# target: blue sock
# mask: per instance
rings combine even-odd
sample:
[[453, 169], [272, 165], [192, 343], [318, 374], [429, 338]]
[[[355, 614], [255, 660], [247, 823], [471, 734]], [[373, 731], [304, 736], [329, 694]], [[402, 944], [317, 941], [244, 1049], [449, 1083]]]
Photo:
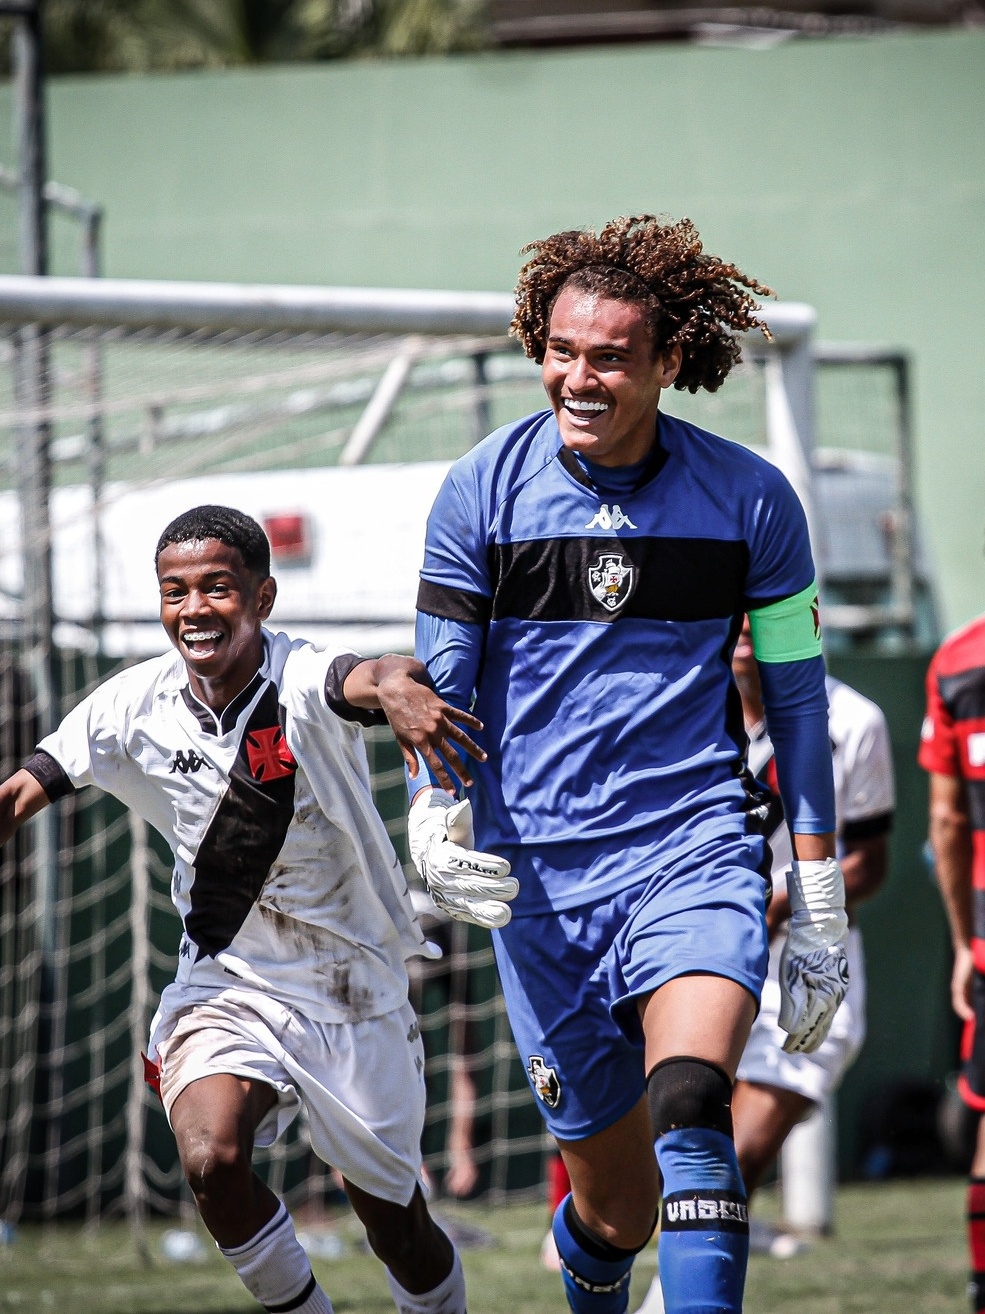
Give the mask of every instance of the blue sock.
[[624, 1314], [628, 1307], [630, 1271], [637, 1252], [621, 1250], [590, 1233], [575, 1213], [570, 1192], [555, 1210], [552, 1228], [561, 1264], [562, 1277], [568, 1303], [574, 1314]]
[[723, 1133], [700, 1127], [669, 1130], [656, 1141], [656, 1152], [663, 1179], [663, 1201], [658, 1249], [660, 1275], [667, 1314], [741, 1314], [749, 1247], [747, 1202], [732, 1139]]

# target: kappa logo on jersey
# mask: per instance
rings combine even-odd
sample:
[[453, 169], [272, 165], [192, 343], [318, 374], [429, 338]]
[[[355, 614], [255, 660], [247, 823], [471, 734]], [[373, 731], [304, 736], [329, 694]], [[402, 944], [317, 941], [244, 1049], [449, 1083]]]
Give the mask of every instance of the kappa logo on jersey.
[[634, 567], [624, 565], [622, 554], [602, 554], [594, 566], [588, 568], [589, 585], [593, 596], [608, 612], [614, 612], [624, 605], [631, 593], [635, 575]]
[[815, 639], [819, 639], [821, 634], [821, 630], [819, 604], [819, 598], [816, 594], [810, 606], [814, 627], [814, 635]]
[[636, 529], [637, 527], [628, 516], [624, 514], [618, 504], [614, 504], [610, 513], [608, 504], [602, 504], [598, 512], [586, 525], [586, 529], [600, 528], [607, 531], [612, 530], [618, 530], [625, 527]]
[[246, 746], [250, 772], [255, 780], [267, 782], [290, 775], [296, 771], [298, 765], [279, 726], [248, 731], [246, 735]]
[[561, 1097], [561, 1088], [555, 1069], [546, 1065], [542, 1055], [531, 1055], [528, 1060], [527, 1071], [535, 1090], [536, 1095], [550, 1108], [557, 1108]]
[[193, 748], [187, 751], [178, 750], [171, 763], [170, 774], [177, 772], [184, 774], [191, 773], [196, 774], [201, 768], [214, 769], [209, 761], [197, 753]]

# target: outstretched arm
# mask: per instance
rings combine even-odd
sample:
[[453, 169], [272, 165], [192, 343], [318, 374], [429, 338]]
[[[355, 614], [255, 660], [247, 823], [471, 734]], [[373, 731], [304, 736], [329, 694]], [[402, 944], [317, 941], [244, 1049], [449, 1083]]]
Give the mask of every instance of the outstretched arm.
[[27, 770], [19, 769], [0, 785], [0, 845], [6, 844], [23, 823], [41, 811], [50, 801], [41, 784]]
[[357, 664], [346, 678], [343, 687], [344, 696], [353, 706], [384, 711], [399, 745], [411, 778], [417, 778], [420, 754], [444, 789], [456, 793], [457, 786], [448, 770], [449, 766], [465, 786], [473, 784], [465, 754], [483, 762], [487, 756], [461, 727], [481, 731], [482, 723], [469, 712], [451, 706], [437, 693], [425, 665], [415, 658], [390, 654]]

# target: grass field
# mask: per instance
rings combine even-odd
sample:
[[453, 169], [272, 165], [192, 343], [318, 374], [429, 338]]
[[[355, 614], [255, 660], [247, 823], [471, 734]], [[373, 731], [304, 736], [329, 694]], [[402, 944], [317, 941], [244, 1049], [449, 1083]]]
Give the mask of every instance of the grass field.
[[[967, 1310], [962, 1179], [948, 1178], [844, 1186], [838, 1193], [836, 1237], [822, 1240], [806, 1253], [784, 1260], [752, 1256], [746, 1302], [747, 1314], [962, 1314]], [[258, 1309], [210, 1244], [199, 1263], [175, 1263], [162, 1258], [161, 1237], [171, 1224], [155, 1221], [145, 1230], [150, 1262], [143, 1262], [129, 1227], [106, 1223], [90, 1232], [71, 1226], [18, 1228], [14, 1243], [0, 1247], [0, 1310], [29, 1314], [187, 1314], [250, 1314]], [[541, 1269], [537, 1257], [546, 1221], [545, 1207], [536, 1203], [491, 1208], [438, 1202], [435, 1213], [487, 1243], [462, 1250], [468, 1280], [470, 1314], [517, 1314], [521, 1311], [565, 1311], [559, 1277]], [[340, 1259], [314, 1260], [314, 1268], [340, 1314], [392, 1314], [393, 1308], [380, 1265], [362, 1247], [360, 1229], [352, 1217], [343, 1213], [331, 1225], [344, 1247]], [[642, 1299], [654, 1271], [652, 1247], [638, 1259], [630, 1309]], [[767, 1190], [759, 1203], [760, 1216], [769, 1217], [774, 1204]]]

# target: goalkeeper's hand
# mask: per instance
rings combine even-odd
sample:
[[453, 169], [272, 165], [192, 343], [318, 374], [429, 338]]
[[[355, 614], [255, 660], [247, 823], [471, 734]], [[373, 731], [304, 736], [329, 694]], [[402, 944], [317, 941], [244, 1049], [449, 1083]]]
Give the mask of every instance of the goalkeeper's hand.
[[778, 1023], [789, 1034], [782, 1049], [788, 1053], [813, 1052], [822, 1044], [846, 991], [849, 977], [845, 948], [848, 926], [842, 873], [834, 857], [822, 860], [794, 862], [786, 874], [791, 912], [779, 969], [781, 1000]]
[[408, 818], [408, 837], [411, 856], [436, 906], [452, 918], [491, 929], [505, 926], [511, 918], [509, 903], [518, 893], [518, 881], [510, 876], [510, 863], [505, 859], [491, 854], [475, 851], [471, 807], [469, 800], [458, 803], [447, 794], [437, 789], [421, 791], [411, 806]]

